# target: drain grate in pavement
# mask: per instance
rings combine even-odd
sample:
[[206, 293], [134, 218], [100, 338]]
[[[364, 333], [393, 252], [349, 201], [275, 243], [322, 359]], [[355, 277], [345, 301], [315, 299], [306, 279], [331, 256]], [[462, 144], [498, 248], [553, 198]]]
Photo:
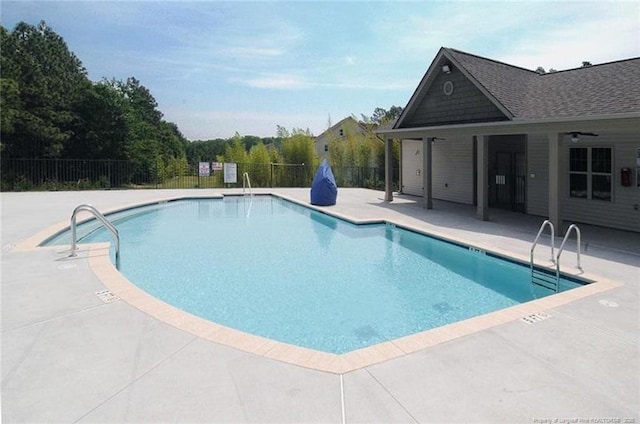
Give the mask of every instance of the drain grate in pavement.
[[541, 313], [537, 313], [520, 318], [522, 319], [520, 320], [528, 324], [535, 324], [535, 323], [543, 321], [551, 317], [550, 315], [543, 312], [539, 312]]
[[115, 295], [109, 290], [105, 290], [97, 292], [96, 291], [96, 295], [105, 303], [110, 303], [114, 301], [119, 300], [119, 297]]

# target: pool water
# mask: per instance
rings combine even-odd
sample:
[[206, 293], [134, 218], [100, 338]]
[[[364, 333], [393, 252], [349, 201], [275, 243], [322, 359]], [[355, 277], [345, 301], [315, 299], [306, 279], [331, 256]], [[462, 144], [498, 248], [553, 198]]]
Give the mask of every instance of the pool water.
[[[554, 292], [530, 283], [529, 267], [387, 224], [355, 225], [273, 196], [231, 197], [222, 199], [196, 199], [175, 201], [131, 210], [107, 217], [119, 228], [121, 242], [121, 272], [133, 283], [153, 296], [198, 316], [235, 329], [287, 343], [331, 353], [339, 354], [423, 331], [549, 295]], [[93, 222], [78, 228], [81, 243], [111, 241], [111, 234]], [[49, 242], [53, 244], [69, 244], [69, 234], [64, 234]], [[577, 287], [580, 283], [562, 279], [561, 291]]]

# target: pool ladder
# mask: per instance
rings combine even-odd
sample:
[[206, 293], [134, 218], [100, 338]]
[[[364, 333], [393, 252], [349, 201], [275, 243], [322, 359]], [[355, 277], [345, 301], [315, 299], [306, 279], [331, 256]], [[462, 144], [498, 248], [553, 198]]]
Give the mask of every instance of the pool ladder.
[[245, 209], [246, 207], [246, 195], [247, 197], [246, 191], [248, 187], [249, 197], [249, 204], [247, 209], [246, 210], [246, 218], [250, 217], [253, 195], [251, 187], [250, 179], [248, 173], [249, 172], [244, 172], [242, 177], [243, 181], [243, 194], [245, 201]]
[[[555, 230], [553, 225], [549, 220], [545, 220], [542, 224], [532, 245], [530, 251], [530, 259], [531, 281], [532, 283], [556, 292], [560, 292], [560, 258], [566, 243], [572, 231], [576, 232], [576, 240], [577, 268], [582, 271], [580, 260], [581, 238], [581, 233], [579, 227], [575, 224], [571, 224], [568, 229], [558, 250], [557, 256], [554, 257], [555, 241]], [[551, 254], [550, 261], [555, 264], [556, 271], [554, 275], [542, 270], [536, 269], [534, 261], [534, 252], [542, 233], [548, 225], [551, 235], [551, 243], [550, 241]]]
[[73, 212], [70, 221], [72, 239], [71, 252], [70, 257], [74, 257], [77, 256], [76, 249], [77, 251], [77, 233], [76, 229], [77, 225], [77, 216], [81, 211], [85, 211], [89, 212], [107, 228], [113, 235], [115, 239], [115, 254], [116, 268], [120, 269], [120, 242], [119, 233], [116, 227], [102, 214], [94, 207], [88, 204], [84, 204], [76, 207]]
[[244, 172], [243, 175], [243, 195], [246, 195], [246, 189], [248, 188], [249, 195], [252, 197], [253, 197], [250, 180], [248, 172]]

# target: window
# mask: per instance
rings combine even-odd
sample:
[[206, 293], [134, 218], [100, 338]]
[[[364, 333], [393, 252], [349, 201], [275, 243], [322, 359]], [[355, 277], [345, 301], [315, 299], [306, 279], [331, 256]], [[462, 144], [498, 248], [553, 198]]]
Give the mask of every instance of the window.
[[325, 144], [324, 146], [324, 150], [326, 153], [329, 149], [328, 144]]
[[344, 136], [344, 130], [342, 129], [339, 130], [339, 135], [342, 136]]
[[584, 147], [582, 148], [570, 148], [569, 161], [569, 191], [570, 197], [597, 200], [612, 201], [612, 149], [599, 147]]

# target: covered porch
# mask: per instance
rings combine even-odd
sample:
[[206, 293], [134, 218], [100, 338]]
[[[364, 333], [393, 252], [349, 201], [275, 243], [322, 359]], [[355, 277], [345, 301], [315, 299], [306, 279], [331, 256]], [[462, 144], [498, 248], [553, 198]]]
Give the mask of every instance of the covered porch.
[[[473, 205], [475, 218], [481, 221], [493, 220], [493, 216], [499, 209], [490, 208], [490, 184], [495, 183], [490, 164], [495, 163], [495, 159], [490, 154], [490, 146], [499, 139], [523, 141], [526, 147], [525, 155], [536, 155], [538, 161], [544, 163], [544, 169], [530, 170], [531, 159], [525, 158], [522, 178], [524, 191], [529, 192], [529, 186], [535, 184], [537, 190], [536, 199], [522, 198], [522, 212], [548, 219], [554, 226], [557, 234], [563, 234], [567, 227], [566, 200], [569, 196], [569, 147], [576, 134], [594, 134], [612, 132], [630, 132], [640, 121], [634, 116], [619, 116], [615, 118], [602, 116], [589, 119], [549, 119], [533, 121], [512, 121], [451, 125], [429, 127], [388, 129], [380, 132], [385, 138], [385, 201], [390, 202], [394, 200], [391, 177], [393, 171], [392, 144], [394, 140], [407, 139], [416, 140], [423, 145], [421, 149], [423, 168], [421, 175], [423, 187], [423, 206], [427, 209], [434, 209], [434, 200], [438, 198], [434, 193], [434, 143], [446, 143], [453, 141], [466, 140], [470, 161], [459, 165], [473, 175], [468, 188], [472, 193], [472, 201], [466, 202]], [[612, 175], [614, 187], [617, 175]], [[604, 142], [611, 145], [611, 137]]]

